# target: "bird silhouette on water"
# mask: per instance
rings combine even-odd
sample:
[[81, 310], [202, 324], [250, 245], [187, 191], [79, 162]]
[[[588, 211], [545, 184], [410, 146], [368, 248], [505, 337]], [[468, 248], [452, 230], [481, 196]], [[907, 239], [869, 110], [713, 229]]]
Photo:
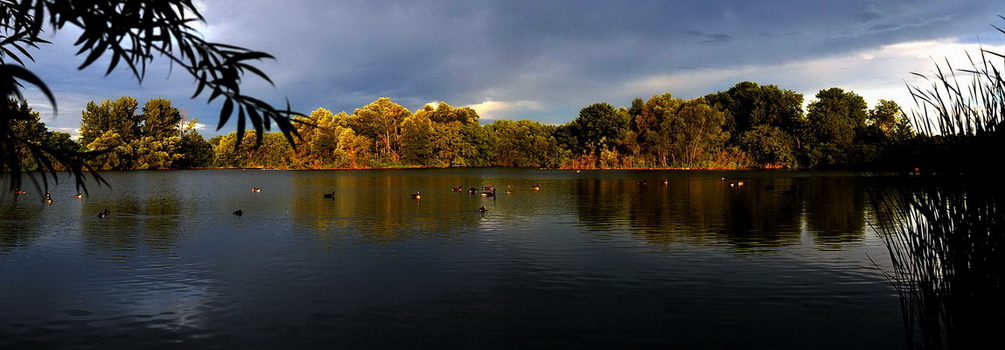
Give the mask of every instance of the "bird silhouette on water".
[[334, 197], [335, 191], [333, 190], [329, 193], [323, 193], [323, 198], [334, 199]]
[[243, 215], [243, 211], [239, 209], [239, 210], [234, 211], [233, 214], [233, 215], [237, 216], [241, 216]]
[[103, 218], [107, 217], [110, 213], [110, 212], [107, 208], [102, 211], [100, 211], [97, 213], [97, 217], [99, 218]]

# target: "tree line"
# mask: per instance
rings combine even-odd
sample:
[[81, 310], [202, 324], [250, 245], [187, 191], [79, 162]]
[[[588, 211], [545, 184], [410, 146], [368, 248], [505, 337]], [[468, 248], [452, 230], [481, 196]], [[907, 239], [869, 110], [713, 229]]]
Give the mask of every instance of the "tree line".
[[[917, 137], [897, 103], [883, 99], [870, 110], [861, 95], [835, 87], [819, 91], [804, 111], [804, 95], [772, 85], [741, 82], [727, 90], [692, 99], [675, 98], [669, 93], [634, 99], [628, 107], [616, 107], [607, 103], [595, 103], [581, 109], [577, 118], [563, 125], [549, 125], [527, 120], [496, 120], [483, 126], [475, 109], [455, 107], [443, 102], [413, 112], [385, 97], [347, 113], [320, 108], [293, 121], [299, 137], [293, 145], [282, 132], [241, 134], [234, 132], [205, 140], [195, 129], [197, 120], [184, 120], [180, 111], [165, 99], [151, 99], [140, 108], [137, 99], [130, 97], [88, 103], [83, 111], [79, 141], [72, 141], [67, 133], [48, 133], [50, 142], [81, 151], [96, 151], [101, 153], [90, 161], [95, 170], [211, 168], [348, 169], [403, 167], [478, 167], [489, 166], [567, 168], [782, 168], [793, 169], [871, 167], [904, 151], [900, 146]], [[34, 112], [35, 119], [22, 121], [27, 132], [43, 133], [47, 131]]]

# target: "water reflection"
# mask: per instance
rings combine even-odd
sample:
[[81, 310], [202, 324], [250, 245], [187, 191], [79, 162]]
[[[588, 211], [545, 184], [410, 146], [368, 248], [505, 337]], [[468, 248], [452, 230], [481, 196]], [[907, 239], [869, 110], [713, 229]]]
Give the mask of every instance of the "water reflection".
[[[347, 238], [363, 243], [385, 244], [409, 239], [435, 236], [443, 238], [450, 238], [476, 226], [480, 216], [475, 209], [485, 201], [483, 197], [451, 192], [442, 184], [473, 180], [456, 177], [407, 177], [369, 172], [341, 174], [337, 176], [330, 172], [300, 172], [291, 177], [293, 191], [298, 194], [288, 198], [298, 229], [313, 231], [321, 242], [341, 244]], [[408, 194], [417, 192], [424, 194], [420, 200], [412, 199]], [[323, 197], [325, 193], [333, 193], [332, 198]]]
[[[888, 347], [901, 343], [898, 303], [884, 278], [864, 255], [885, 252], [865, 230], [861, 188], [852, 178], [837, 184], [838, 177], [811, 174], [618, 171], [587, 172], [498, 169], [451, 169], [407, 171], [330, 171], [322, 172], [214, 171], [105, 173], [114, 187], [93, 190], [91, 196], [78, 201], [63, 199], [51, 206], [3, 199], [0, 220], [8, 229], [0, 233], [0, 268], [7, 284], [0, 287], [0, 347], [65, 347], [80, 343], [126, 347], [139, 343], [154, 348], [180, 344], [222, 348], [340, 344], [352, 347], [469, 347], [489, 342], [505, 347], [625, 345], [701, 347], [727, 330], [735, 337], [722, 342], [725, 347], [799, 348], [808, 343], [836, 348]], [[457, 187], [496, 186], [496, 197], [450, 191]], [[72, 199], [73, 189], [57, 188], [53, 196]], [[95, 215], [106, 207], [113, 213], [106, 219]], [[742, 177], [745, 186], [728, 186]], [[420, 201], [408, 197], [420, 191]]]
[[695, 176], [668, 173], [666, 178], [593, 178], [576, 181], [574, 195], [579, 220], [595, 231], [619, 231], [627, 228], [647, 241], [658, 245], [672, 245], [682, 243], [728, 243], [739, 249], [752, 249], [798, 245], [805, 228], [817, 243], [824, 246], [862, 241], [865, 233], [865, 210], [862, 183], [858, 178], [833, 177], [811, 178], [772, 176], [755, 176], [736, 179], [711, 176]]
[[[130, 252], [142, 249], [148, 249], [152, 252], [171, 250], [185, 232], [179, 224], [185, 214], [199, 211], [199, 201], [186, 197], [190, 194], [180, 190], [180, 177], [166, 172], [149, 172], [145, 173], [111, 173], [114, 177], [113, 187], [99, 189], [80, 201], [79, 217], [80, 233], [86, 247], [93, 250], [110, 251], [121, 253], [113, 256], [114, 260], [128, 259]], [[97, 213], [107, 209], [110, 213], [107, 218], [99, 218]]]
[[[168, 252], [186, 235], [208, 220], [231, 220], [221, 214], [243, 208], [252, 221], [260, 219], [284, 223], [324, 245], [385, 244], [419, 238], [462, 239], [467, 231], [491, 228], [503, 219], [529, 221], [570, 217], [597, 234], [628, 232], [646, 242], [664, 246], [679, 244], [727, 244], [744, 251], [797, 245], [806, 233], [820, 246], [833, 248], [863, 240], [865, 233], [865, 195], [859, 176], [788, 176], [784, 173], [728, 173], [728, 178], [716, 173], [668, 172], [513, 172], [443, 171], [433, 175], [420, 171], [363, 171], [359, 172], [224, 172], [169, 172], [109, 173], [116, 187], [99, 189], [83, 200], [61, 200], [50, 208], [11, 197], [4, 198], [2, 218], [13, 226], [0, 239], [3, 249], [29, 244], [48, 225], [66, 223], [79, 228], [82, 239], [92, 249], [127, 253], [139, 249]], [[483, 186], [496, 186], [496, 197], [481, 196]], [[449, 190], [457, 187], [480, 189], [475, 195]], [[108, 219], [99, 219], [96, 214], [107, 208], [113, 213]], [[408, 194], [422, 192], [421, 200], [411, 199]], [[69, 197], [67, 190], [57, 191], [57, 198]], [[251, 193], [252, 186], [265, 189], [260, 193]], [[478, 213], [478, 207], [486, 207], [487, 213]], [[332, 198], [324, 198], [323, 193], [333, 193]]]

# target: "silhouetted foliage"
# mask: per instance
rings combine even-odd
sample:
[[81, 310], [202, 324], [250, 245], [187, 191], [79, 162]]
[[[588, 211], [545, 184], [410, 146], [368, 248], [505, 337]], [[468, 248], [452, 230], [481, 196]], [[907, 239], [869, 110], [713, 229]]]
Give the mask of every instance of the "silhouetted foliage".
[[[25, 67], [26, 61], [33, 61], [32, 51], [49, 42], [41, 37], [44, 27], [50, 27], [49, 35], [56, 34], [69, 26], [79, 28], [79, 36], [75, 44], [83, 61], [79, 69], [89, 67], [102, 57], [109, 56], [107, 73], [123, 65], [140, 81], [144, 79], [147, 66], [157, 58], [166, 59], [194, 77], [196, 85], [193, 97], [208, 94], [208, 101], [223, 100], [218, 129], [223, 127], [236, 113], [238, 139], [242, 139], [248, 122], [258, 135], [255, 141], [261, 144], [265, 130], [270, 130], [274, 123], [289, 142], [293, 142], [296, 132], [289, 117], [301, 114], [290, 110], [288, 102], [285, 109], [277, 108], [266, 102], [242, 93], [239, 87], [246, 72], [271, 82], [267, 75], [249, 62], [271, 58], [269, 54], [230, 45], [206, 41], [191, 25], [204, 19], [192, 0], [129, 1], [101, 0], [82, 1], [60, 0], [0, 0], [0, 89], [4, 96], [24, 102], [22, 91], [25, 83], [37, 87], [56, 108], [55, 98], [44, 82]], [[39, 143], [40, 139], [24, 139], [15, 135], [9, 125], [26, 117], [15, 109], [4, 106], [0, 111], [0, 152], [6, 170], [12, 174], [11, 189], [19, 186], [24, 169], [15, 149], [26, 146], [33, 156], [57, 182], [56, 164], [71, 171], [75, 176], [77, 186], [86, 191], [82, 170], [89, 169], [85, 161], [100, 153], [62, 151]], [[42, 175], [42, 181], [48, 187], [48, 177]]]
[[[891, 279], [900, 294], [908, 340], [914, 342], [916, 330], [920, 332], [921, 348], [930, 349], [952, 348], [1001, 348], [1001, 335], [1005, 328], [1005, 279], [1001, 267], [1004, 262], [1005, 213], [1000, 206], [1004, 194], [997, 182], [999, 177], [998, 162], [989, 159], [988, 153], [1005, 148], [1001, 127], [1005, 118], [1005, 80], [1000, 73], [1005, 65], [1005, 54], [983, 51], [967, 69], [955, 69], [947, 62], [945, 66], [937, 66], [933, 76], [917, 75], [929, 80], [930, 86], [910, 86], [916, 105], [911, 121], [921, 135], [906, 144], [915, 151], [910, 168], [902, 170], [896, 178], [880, 178], [885, 186], [878, 186], [874, 198], [881, 221], [878, 227], [882, 230], [894, 264]], [[881, 131], [891, 130], [887, 117], [878, 113], [873, 118]]]

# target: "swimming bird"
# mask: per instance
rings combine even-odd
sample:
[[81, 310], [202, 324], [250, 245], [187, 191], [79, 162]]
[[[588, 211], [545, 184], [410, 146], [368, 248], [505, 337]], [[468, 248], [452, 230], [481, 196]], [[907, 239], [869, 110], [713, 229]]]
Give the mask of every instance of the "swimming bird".
[[411, 198], [417, 200], [419, 200], [421, 197], [420, 193], [418, 191], [415, 193], [410, 195]]
[[331, 193], [323, 193], [323, 198], [327, 198], [334, 199], [334, 196], [335, 192], [333, 189]]
[[531, 188], [533, 190], [540, 190], [540, 186], [538, 185], [532, 185]]
[[495, 188], [491, 188], [493, 189], [490, 191], [483, 192], [482, 195], [484, 197], [495, 197], [496, 193], [496, 192]]
[[479, 208], [478, 207], [478, 212], [483, 213], [489, 211], [483, 206]]
[[454, 192], [463, 192], [463, 188], [460, 186], [459, 186], [455, 188], [451, 188], [451, 191]]
[[262, 190], [258, 187], [254, 187], [250, 190], [253, 192], [257, 193], [261, 191]]
[[476, 194], [478, 192], [476, 188], [473, 187], [471, 188], [467, 191], [467, 193], [472, 194]]
[[107, 209], [104, 211], [100, 211], [97, 213], [97, 217], [102, 219], [108, 216], [108, 211]]
[[24, 191], [19, 189], [15, 189], [14, 192], [15, 196], [16, 195], [24, 194], [26, 192]]
[[239, 210], [234, 211], [233, 214], [234, 215], [238, 216], [242, 216], [243, 215], [243, 211], [239, 209]]
[[45, 201], [46, 204], [50, 205], [54, 202], [53, 201], [51, 197], [50, 198], [46, 198]]
[[47, 189], [44, 196], [47, 198], [51, 198], [51, 195], [49, 191]]
[[496, 188], [492, 185], [487, 186], [483, 187], [483, 190], [488, 191], [494, 191], [495, 189]]
[[82, 194], [79, 190], [78, 193], [74, 195], [75, 198], [80, 199], [82, 198]]

